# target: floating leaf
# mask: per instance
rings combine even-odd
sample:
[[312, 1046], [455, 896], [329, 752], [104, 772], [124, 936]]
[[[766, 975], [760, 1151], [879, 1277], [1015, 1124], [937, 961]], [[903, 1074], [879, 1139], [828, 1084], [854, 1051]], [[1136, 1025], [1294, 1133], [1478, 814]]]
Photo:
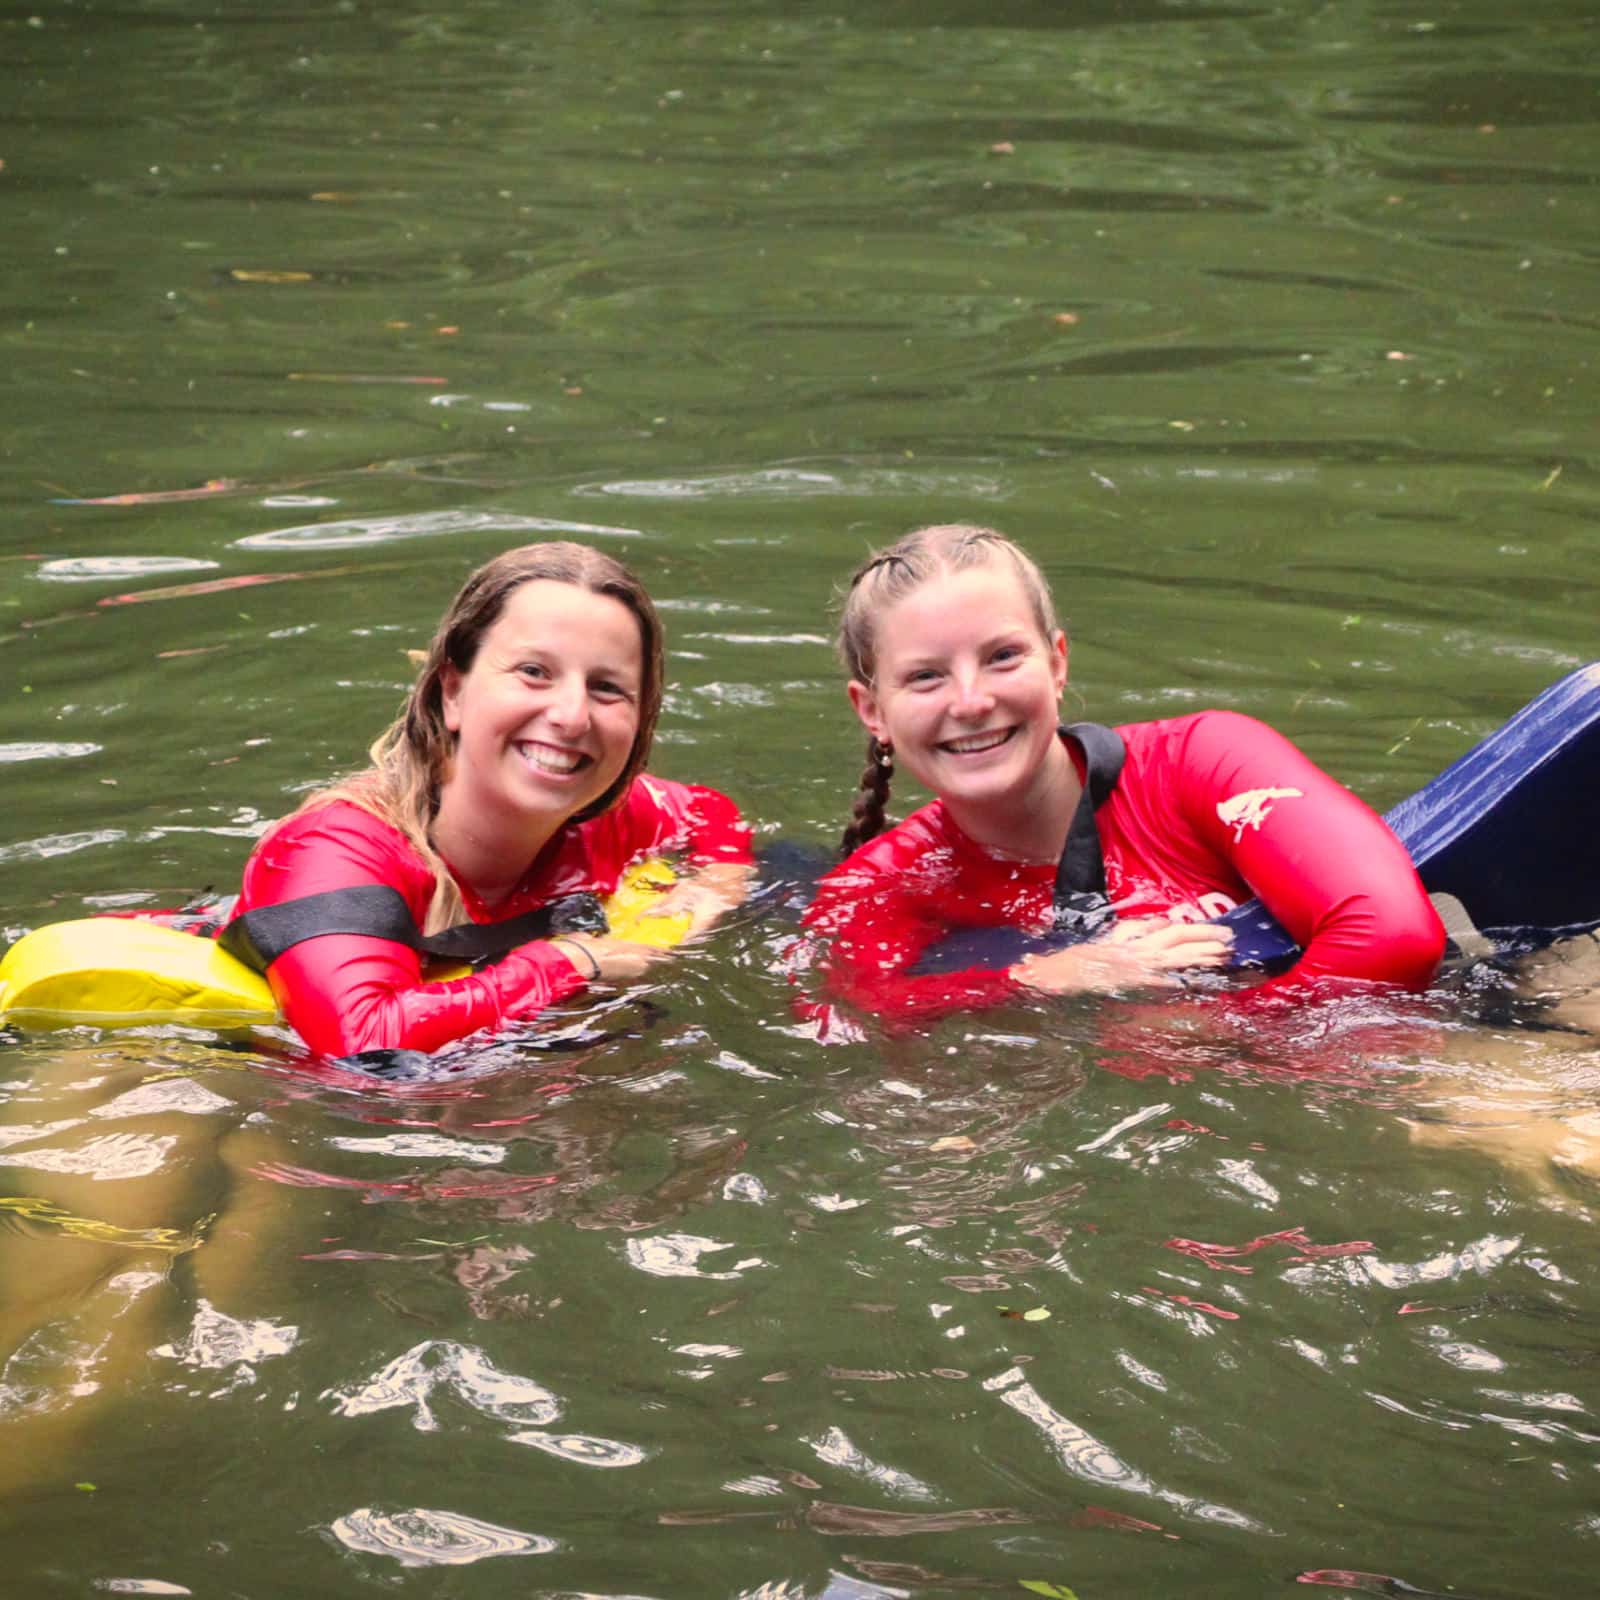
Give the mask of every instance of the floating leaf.
[[444, 376], [428, 375], [403, 375], [302, 371], [291, 371], [285, 375], [291, 381], [321, 382], [355, 384], [403, 384], [443, 386], [449, 381]]
[[1048, 1597], [1052, 1600], [1078, 1600], [1075, 1591], [1064, 1585], [1058, 1585], [1040, 1580], [1020, 1580], [1020, 1587], [1029, 1592]]
[[225, 275], [234, 282], [275, 285], [308, 283], [314, 281], [314, 274], [308, 271], [292, 269], [256, 269], [230, 268]]
[[132, 492], [91, 498], [59, 497], [53, 500], [52, 504], [116, 506], [157, 504], [193, 500], [214, 495], [230, 493], [245, 487], [238, 479], [216, 478], [197, 488], [166, 491]]
[[1051, 1313], [1046, 1307], [1033, 1307], [1022, 1314], [1022, 1319], [1031, 1322], [1038, 1322], [1050, 1319]]
[[963, 1135], [952, 1136], [944, 1136], [932, 1142], [927, 1148], [932, 1152], [957, 1151], [970, 1151], [977, 1147], [970, 1137]]

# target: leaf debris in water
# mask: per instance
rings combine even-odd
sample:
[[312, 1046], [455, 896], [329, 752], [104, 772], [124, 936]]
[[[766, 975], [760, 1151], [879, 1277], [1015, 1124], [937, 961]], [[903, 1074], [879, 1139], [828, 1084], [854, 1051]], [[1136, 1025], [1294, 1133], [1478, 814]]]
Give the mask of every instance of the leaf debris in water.
[[997, 1308], [1000, 1315], [1008, 1319], [1035, 1322], [1041, 1322], [1050, 1318], [1051, 1313], [1046, 1307], [1034, 1307], [1024, 1311], [1011, 1308], [1007, 1306], [1001, 1306]]

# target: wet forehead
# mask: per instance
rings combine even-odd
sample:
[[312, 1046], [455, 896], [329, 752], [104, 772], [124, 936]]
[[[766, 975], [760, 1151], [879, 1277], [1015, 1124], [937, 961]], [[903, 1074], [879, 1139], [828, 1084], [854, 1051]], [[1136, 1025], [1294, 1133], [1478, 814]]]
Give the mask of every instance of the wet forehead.
[[1041, 637], [1034, 609], [1019, 577], [1002, 565], [987, 565], [936, 575], [879, 613], [875, 644], [880, 667], [890, 661], [926, 656], [939, 656], [977, 648], [1001, 636], [1021, 632], [1036, 640]]
[[618, 599], [563, 582], [541, 579], [522, 584], [507, 600], [504, 609], [485, 638], [485, 647], [496, 655], [552, 651], [637, 674], [643, 665], [639, 623], [633, 612]]

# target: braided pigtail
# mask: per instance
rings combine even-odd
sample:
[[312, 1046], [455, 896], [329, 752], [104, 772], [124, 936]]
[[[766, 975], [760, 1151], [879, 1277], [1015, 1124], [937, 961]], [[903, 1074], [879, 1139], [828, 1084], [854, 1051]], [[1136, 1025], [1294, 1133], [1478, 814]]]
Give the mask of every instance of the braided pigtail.
[[867, 747], [867, 760], [852, 809], [851, 819], [841, 838], [841, 855], [847, 856], [884, 830], [887, 823], [886, 811], [894, 769], [892, 748], [869, 735]]

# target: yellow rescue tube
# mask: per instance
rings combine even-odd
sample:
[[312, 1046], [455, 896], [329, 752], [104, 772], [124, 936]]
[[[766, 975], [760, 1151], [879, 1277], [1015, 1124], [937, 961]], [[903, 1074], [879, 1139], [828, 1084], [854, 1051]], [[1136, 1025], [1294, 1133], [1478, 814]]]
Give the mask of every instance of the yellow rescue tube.
[[[270, 1025], [281, 1019], [267, 980], [221, 949], [214, 940], [139, 919], [102, 917], [46, 925], [20, 938], [0, 960], [0, 1020], [36, 1027], [84, 1025], [117, 1026], [178, 1022], [212, 1028]], [[665, 949], [682, 942], [692, 922], [688, 914], [660, 916], [653, 909], [677, 880], [671, 865], [652, 858], [629, 867], [613, 894], [603, 902], [610, 932], [617, 937]], [[467, 966], [433, 966], [427, 977], [439, 981], [467, 974]]]
[[91, 918], [43, 926], [15, 943], [0, 962], [0, 1017], [37, 1026], [77, 1023], [126, 1026], [149, 1022], [183, 1021], [199, 1026], [244, 1026], [277, 1020], [277, 1004], [265, 979], [219, 948], [213, 940], [134, 918]]

